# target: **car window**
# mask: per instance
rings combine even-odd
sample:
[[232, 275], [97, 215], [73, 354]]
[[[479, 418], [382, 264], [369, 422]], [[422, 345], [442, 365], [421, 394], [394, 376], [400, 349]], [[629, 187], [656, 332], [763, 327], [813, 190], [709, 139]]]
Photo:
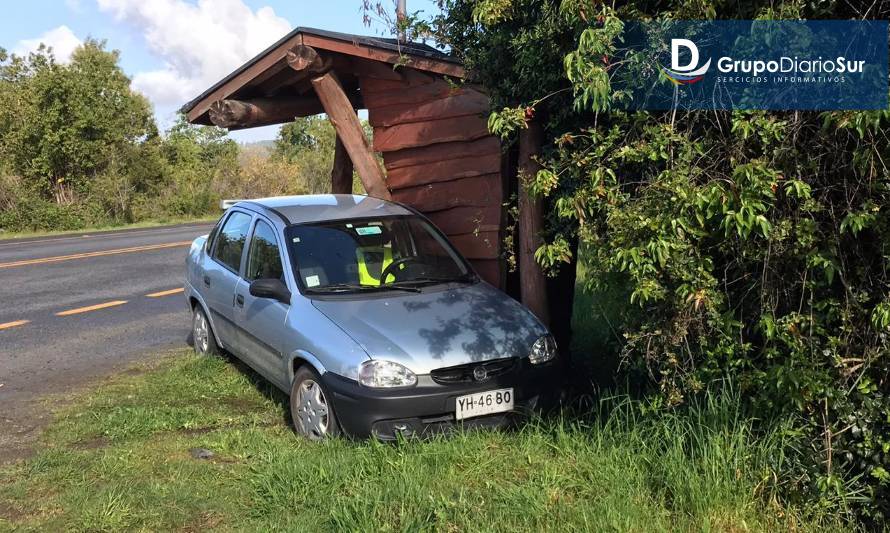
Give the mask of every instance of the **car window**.
[[264, 221], [259, 220], [256, 225], [253, 236], [251, 240], [246, 277], [250, 281], [270, 278], [284, 281], [283, 268], [274, 229]]
[[209, 234], [207, 239], [205, 243], [205, 250], [208, 251], [212, 250], [213, 244], [221, 225], [223, 220], [226, 218], [224, 214], [217, 222], [214, 226]]
[[213, 252], [213, 257], [236, 272], [239, 272], [241, 259], [244, 248], [247, 235], [251, 220], [251, 216], [239, 211], [232, 213], [223, 226], [217, 237], [217, 242]]
[[350, 285], [364, 287], [381, 287], [388, 283], [399, 282], [404, 283], [459, 280], [466, 277], [469, 273], [460, 257], [446, 241], [440, 237], [427, 222], [414, 215], [330, 222], [290, 226], [287, 231], [287, 240], [298, 265], [295, 273], [305, 288], [315, 291], [322, 291], [328, 286]]

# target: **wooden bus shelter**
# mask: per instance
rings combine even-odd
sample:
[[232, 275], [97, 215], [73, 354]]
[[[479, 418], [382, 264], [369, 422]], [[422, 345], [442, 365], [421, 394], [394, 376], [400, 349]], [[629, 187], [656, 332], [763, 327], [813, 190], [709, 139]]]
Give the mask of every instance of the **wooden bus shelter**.
[[[337, 141], [332, 176], [332, 193], [351, 193], [353, 167], [369, 195], [402, 202], [424, 213], [441, 229], [487, 281], [503, 289], [507, 283], [503, 246], [505, 222], [504, 201], [516, 188], [516, 165], [504, 154], [499, 140], [487, 131], [488, 98], [479, 88], [464, 82], [467, 75], [460, 62], [427, 45], [299, 27], [183, 107], [189, 123], [220, 126], [232, 130], [289, 122], [298, 117], [325, 113], [336, 129]], [[541, 276], [536, 282], [544, 295], [544, 281], [532, 257], [531, 265], [513, 285], [528, 285], [527, 276]], [[366, 108], [373, 131], [373, 145], [366, 139], [356, 112]], [[532, 239], [518, 251], [524, 267], [536, 247]], [[523, 301], [539, 314], [546, 313], [546, 303], [529, 302], [523, 289]], [[534, 237], [536, 228], [533, 224], [525, 234]], [[382, 154], [382, 167], [375, 152]]]

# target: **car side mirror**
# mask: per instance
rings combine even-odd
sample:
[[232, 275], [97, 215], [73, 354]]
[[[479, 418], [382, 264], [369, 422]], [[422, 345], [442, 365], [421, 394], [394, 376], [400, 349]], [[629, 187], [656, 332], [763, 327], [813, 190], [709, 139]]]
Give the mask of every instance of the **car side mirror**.
[[264, 298], [273, 299], [283, 303], [290, 304], [291, 294], [284, 283], [279, 279], [266, 278], [262, 279], [258, 279], [252, 282], [249, 287], [249, 291], [252, 296], [259, 298]]

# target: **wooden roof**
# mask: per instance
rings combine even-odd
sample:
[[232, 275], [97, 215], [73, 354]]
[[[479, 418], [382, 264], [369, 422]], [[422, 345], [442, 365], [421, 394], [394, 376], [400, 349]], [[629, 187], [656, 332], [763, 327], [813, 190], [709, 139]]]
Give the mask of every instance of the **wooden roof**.
[[303, 45], [310, 47], [326, 55], [333, 63], [333, 69], [341, 79], [345, 90], [355, 98], [356, 107], [362, 107], [356, 76], [371, 72], [379, 76], [393, 75], [399, 77], [389, 65], [402, 65], [418, 70], [463, 79], [466, 71], [458, 60], [426, 44], [400, 42], [395, 39], [355, 35], [302, 27], [298, 27], [264, 51], [237, 69], [181, 108], [190, 123], [210, 124], [209, 111], [213, 103], [226, 99], [240, 100], [262, 98], [303, 99], [303, 105], [295, 113], [295, 117], [321, 113], [321, 104], [313, 105], [316, 100], [308, 80], [297, 75], [287, 64], [288, 52]]

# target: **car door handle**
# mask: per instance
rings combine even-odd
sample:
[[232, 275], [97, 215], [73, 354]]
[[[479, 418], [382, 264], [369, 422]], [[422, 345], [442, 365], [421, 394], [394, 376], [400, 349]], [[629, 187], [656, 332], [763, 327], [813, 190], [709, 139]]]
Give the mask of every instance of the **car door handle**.
[[240, 294], [239, 293], [236, 297], [236, 303], [239, 307], [243, 307], [244, 303], [244, 296]]
[[203, 281], [204, 285], [209, 287], [211, 283], [210, 277], [206, 275], [203, 276]]

